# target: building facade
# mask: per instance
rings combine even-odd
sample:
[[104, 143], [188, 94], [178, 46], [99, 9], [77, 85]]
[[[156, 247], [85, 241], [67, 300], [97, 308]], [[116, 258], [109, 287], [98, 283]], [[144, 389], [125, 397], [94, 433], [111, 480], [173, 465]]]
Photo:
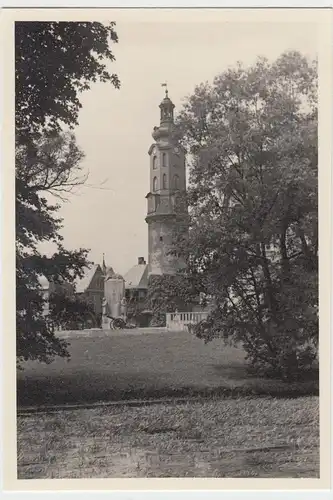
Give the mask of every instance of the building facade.
[[135, 300], [143, 303], [146, 298], [148, 286], [148, 266], [144, 258], [139, 256], [137, 264], [132, 267], [124, 276], [125, 288], [125, 296], [127, 301]]
[[186, 191], [185, 153], [183, 149], [175, 138], [174, 111], [174, 105], [168, 96], [168, 90], [160, 106], [160, 127], [154, 127], [152, 135], [155, 142], [150, 147], [148, 152], [150, 160], [150, 192], [146, 195], [147, 201], [147, 212], [146, 221], [148, 225], [148, 277], [152, 275], [175, 274], [183, 264], [177, 256], [173, 254], [175, 233], [179, 228], [179, 221], [187, 212], [184, 202]]
[[81, 297], [92, 305], [94, 310], [94, 314], [99, 318], [102, 314], [102, 302], [104, 295], [104, 272], [102, 268], [99, 264], [95, 264], [87, 271], [82, 279], [77, 283], [76, 288], [76, 294]]

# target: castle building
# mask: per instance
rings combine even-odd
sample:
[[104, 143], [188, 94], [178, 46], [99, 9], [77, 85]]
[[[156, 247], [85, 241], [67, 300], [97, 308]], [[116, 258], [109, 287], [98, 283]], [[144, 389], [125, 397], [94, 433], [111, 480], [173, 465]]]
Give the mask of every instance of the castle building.
[[184, 203], [179, 203], [186, 191], [185, 153], [183, 149], [175, 138], [174, 105], [168, 96], [168, 90], [160, 105], [160, 126], [153, 129], [152, 136], [155, 142], [151, 145], [148, 152], [150, 160], [150, 192], [146, 195], [147, 201], [147, 212], [146, 221], [148, 225], [148, 277], [152, 275], [175, 274], [182, 265], [180, 259], [172, 253], [174, 235], [178, 225], [179, 215], [186, 214], [187, 210]]
[[99, 264], [95, 264], [90, 267], [81, 279], [77, 282], [76, 287], [76, 295], [81, 297], [91, 304], [93, 307], [96, 318], [102, 314], [102, 301], [104, 294], [104, 275], [105, 271], [103, 269]]
[[148, 266], [143, 256], [138, 258], [138, 263], [131, 268], [124, 276], [125, 288], [125, 297], [129, 302], [132, 298], [139, 301], [143, 301], [146, 297], [148, 286]]
[[[83, 277], [76, 285], [76, 294], [82, 297], [93, 305], [96, 316], [103, 315], [104, 300], [108, 303], [111, 315], [116, 317], [120, 314], [118, 310], [122, 299], [129, 305], [134, 302], [138, 304], [139, 310], [143, 309], [148, 290], [149, 276], [154, 275], [172, 275], [182, 268], [184, 264], [174, 251], [174, 238], [177, 232], [188, 226], [182, 224], [188, 213], [185, 199], [186, 189], [185, 151], [179, 143], [175, 136], [174, 107], [166, 89], [164, 98], [160, 104], [160, 125], [154, 127], [152, 134], [154, 141], [148, 151], [149, 158], [150, 186], [147, 196], [147, 209], [146, 220], [148, 227], [148, 264], [143, 257], [139, 257], [137, 262], [123, 277], [115, 273], [112, 267], [107, 267], [105, 262], [104, 255], [102, 265], [94, 265], [88, 269]], [[42, 285], [44, 295], [49, 292], [49, 285]]]

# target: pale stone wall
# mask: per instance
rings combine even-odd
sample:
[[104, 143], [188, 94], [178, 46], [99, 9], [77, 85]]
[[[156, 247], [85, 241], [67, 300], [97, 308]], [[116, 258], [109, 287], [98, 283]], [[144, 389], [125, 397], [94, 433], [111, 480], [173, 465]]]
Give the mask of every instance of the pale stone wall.
[[148, 244], [149, 252], [149, 258], [148, 262], [149, 268], [149, 275], [153, 274], [157, 275], [166, 274], [174, 274], [180, 264], [178, 258], [172, 255], [168, 255], [168, 252], [172, 249], [174, 221], [170, 220], [163, 221], [152, 221], [149, 225], [149, 240]]
[[[149, 252], [148, 265], [148, 275], [175, 274], [182, 265], [178, 257], [169, 254], [173, 244], [173, 232], [177, 224], [178, 204], [176, 200], [176, 193], [186, 193], [186, 185], [185, 152], [178, 143], [174, 134], [174, 123], [173, 116], [174, 104], [167, 96], [160, 104], [161, 116], [159, 127], [154, 127], [152, 135], [155, 142], [149, 149], [148, 153], [150, 157], [150, 191], [147, 196], [148, 210], [146, 221], [148, 225], [148, 248]], [[187, 215], [187, 207], [185, 206], [180, 211]]]
[[121, 314], [121, 301], [124, 296], [125, 292], [125, 283], [123, 279], [114, 278], [116, 279], [109, 279], [105, 281], [105, 290], [104, 292], [107, 303], [108, 315], [115, 317], [119, 317]]

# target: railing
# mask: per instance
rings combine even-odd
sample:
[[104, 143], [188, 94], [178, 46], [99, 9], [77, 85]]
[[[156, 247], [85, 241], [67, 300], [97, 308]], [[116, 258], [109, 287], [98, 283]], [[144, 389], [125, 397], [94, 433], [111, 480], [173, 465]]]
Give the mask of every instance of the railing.
[[166, 313], [166, 325], [167, 329], [172, 330], [187, 330], [187, 326], [190, 324], [194, 324], [198, 323], [204, 319], [208, 317], [208, 312], [178, 312], [176, 313]]

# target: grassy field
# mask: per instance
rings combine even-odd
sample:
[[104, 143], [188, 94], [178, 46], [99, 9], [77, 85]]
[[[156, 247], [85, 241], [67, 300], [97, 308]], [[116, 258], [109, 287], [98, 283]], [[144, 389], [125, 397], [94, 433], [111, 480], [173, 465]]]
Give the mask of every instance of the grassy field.
[[306, 382], [294, 386], [273, 381], [248, 377], [242, 349], [227, 347], [220, 341], [216, 340], [206, 345], [200, 340], [185, 332], [140, 333], [136, 330], [126, 334], [118, 333], [107, 335], [101, 331], [96, 331], [89, 337], [80, 337], [76, 334], [70, 340], [71, 361], [59, 359], [49, 365], [33, 362], [26, 363], [23, 371], [18, 372], [17, 382], [18, 406], [93, 402], [137, 398], [169, 397], [195, 395], [219, 395], [236, 397], [240, 395], [272, 395], [278, 397], [317, 394], [318, 382]]
[[18, 417], [18, 475], [19, 479], [66, 478], [158, 477], [255, 477], [266, 478], [299, 477], [306, 478], [319, 476], [319, 398], [313, 396], [294, 399], [252, 398], [190, 402], [183, 404], [163, 404], [138, 407], [121, 406], [58, 412], [53, 414], [32, 414]]

